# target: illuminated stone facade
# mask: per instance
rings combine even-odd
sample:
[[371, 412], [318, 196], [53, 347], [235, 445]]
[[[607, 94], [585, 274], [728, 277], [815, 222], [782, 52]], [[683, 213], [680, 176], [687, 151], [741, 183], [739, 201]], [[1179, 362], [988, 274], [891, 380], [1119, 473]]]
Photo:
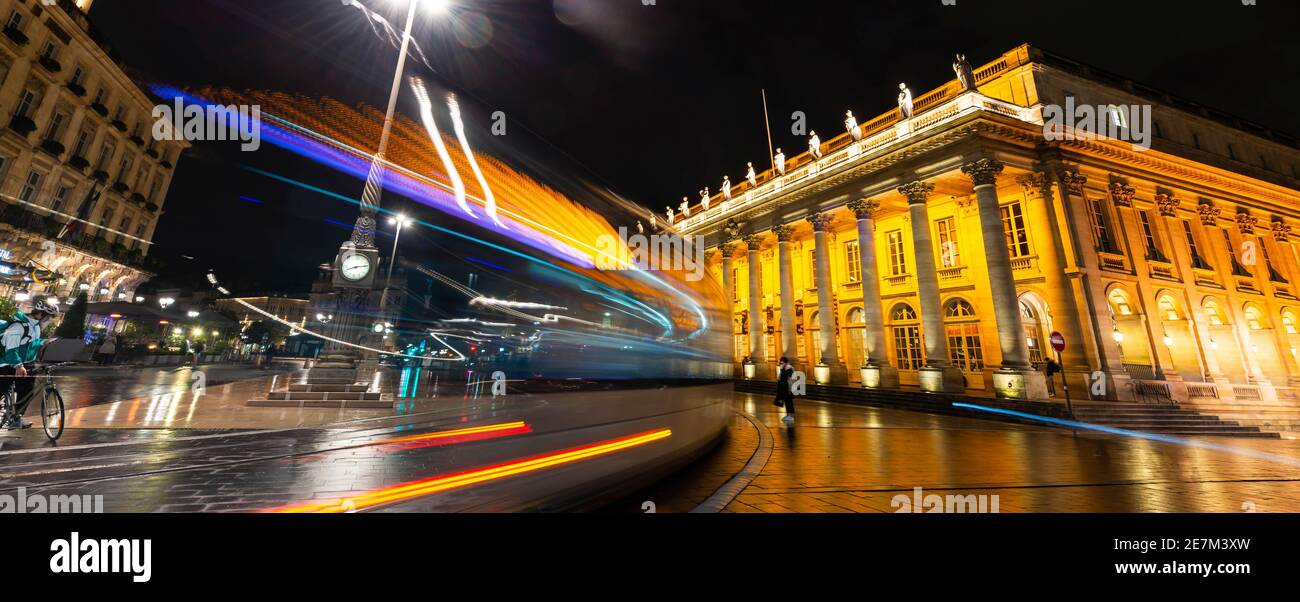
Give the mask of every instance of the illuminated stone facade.
[[[150, 278], [145, 261], [180, 154], [189, 143], [182, 141], [154, 141], [151, 135], [153, 100], [111, 57], [86, 17], [91, 0], [0, 0], [0, 120], [0, 251], [15, 265], [36, 260], [62, 277], [50, 286], [30, 286], [12, 282], [0, 286], [0, 294], [8, 295], [29, 287], [31, 292], [66, 297], [85, 290], [94, 302], [133, 298], [135, 287]], [[77, 231], [55, 240], [66, 223], [81, 218]], [[94, 191], [102, 192], [87, 214], [81, 210]]]
[[[788, 159], [786, 175], [760, 174], [756, 188], [745, 183], [673, 225], [684, 234], [704, 234], [715, 252], [712, 267], [734, 301], [735, 357], [769, 365], [784, 354], [817, 380], [1035, 398], [1048, 397], [1042, 374], [1051, 332], [1060, 331], [1067, 343], [1062, 357], [1075, 398], [1206, 400], [1243, 403], [1294, 402], [1299, 384], [1300, 302], [1296, 296], [1300, 267], [1291, 230], [1300, 226], [1300, 152], [1294, 139], [1024, 45], [972, 70], [977, 92], [955, 80], [915, 98], [913, 119], [902, 119], [897, 109], [861, 124], [860, 141], [847, 132], [824, 143], [819, 161], [806, 154]], [[1094, 105], [1150, 105], [1153, 117], [1151, 149], [1110, 138], [1048, 140], [1043, 108], [1066, 104], [1066, 97]]]

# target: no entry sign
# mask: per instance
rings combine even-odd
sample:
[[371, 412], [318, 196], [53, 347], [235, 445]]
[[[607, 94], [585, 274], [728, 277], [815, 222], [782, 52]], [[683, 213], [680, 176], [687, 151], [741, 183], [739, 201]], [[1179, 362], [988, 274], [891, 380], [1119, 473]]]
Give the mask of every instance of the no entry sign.
[[1050, 344], [1053, 349], [1058, 352], [1062, 352], [1065, 347], [1065, 339], [1061, 333], [1057, 332], [1052, 332], [1049, 338]]

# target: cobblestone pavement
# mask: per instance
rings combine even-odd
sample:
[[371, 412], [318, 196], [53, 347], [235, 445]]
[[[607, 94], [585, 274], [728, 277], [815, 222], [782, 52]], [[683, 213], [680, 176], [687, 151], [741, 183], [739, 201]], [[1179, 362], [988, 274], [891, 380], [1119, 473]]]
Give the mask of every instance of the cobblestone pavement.
[[[765, 397], [737, 393], [734, 408], [754, 415], [774, 436], [774, 452], [760, 475], [726, 508], [726, 512], [895, 512], [894, 498], [901, 495], [915, 501], [917, 486], [923, 495], [997, 496], [1000, 512], [1300, 512], [1300, 441], [1212, 437], [1188, 438], [1188, 444], [1006, 424], [996, 422], [822, 402], [800, 401], [796, 429], [786, 429], [780, 422], [780, 411]], [[727, 444], [703, 461], [710, 467], [694, 469], [715, 475], [739, 470], [756, 444], [751, 423], [734, 420]], [[708, 496], [698, 485], [721, 480], [697, 479], [694, 488], [682, 483], [671, 491], [658, 490], [665, 501], [660, 507], [681, 508]], [[1225, 449], [1196, 447], [1191, 442], [1229, 448]]]

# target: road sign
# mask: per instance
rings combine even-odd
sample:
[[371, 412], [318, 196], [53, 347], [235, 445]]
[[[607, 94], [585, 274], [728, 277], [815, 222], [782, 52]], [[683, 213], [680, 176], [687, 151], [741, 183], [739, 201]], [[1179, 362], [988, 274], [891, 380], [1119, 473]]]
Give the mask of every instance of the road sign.
[[1051, 346], [1055, 351], [1062, 352], [1065, 347], [1065, 340], [1062, 334], [1058, 332], [1051, 332], [1049, 339]]

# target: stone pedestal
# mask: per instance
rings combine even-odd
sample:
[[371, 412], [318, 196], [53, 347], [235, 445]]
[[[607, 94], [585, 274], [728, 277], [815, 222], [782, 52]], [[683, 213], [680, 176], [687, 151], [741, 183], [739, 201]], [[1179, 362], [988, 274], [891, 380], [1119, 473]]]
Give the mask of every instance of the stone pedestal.
[[875, 366], [869, 365], [863, 366], [860, 370], [863, 387], [870, 389], [882, 388], [887, 389], [896, 389], [900, 385], [898, 371], [895, 367], [886, 365], [882, 366]]
[[846, 367], [842, 364], [831, 364], [819, 363], [813, 367], [812, 382], [816, 384], [842, 385], [848, 383], [848, 372]]
[[919, 369], [918, 373], [921, 390], [926, 392], [945, 393], [963, 393], [965, 389], [964, 379], [960, 370], [952, 366], [927, 366]]
[[1048, 399], [1046, 376], [1041, 372], [1035, 371], [1007, 370], [993, 371], [993, 384], [996, 397], [1001, 399], [1044, 400]]

